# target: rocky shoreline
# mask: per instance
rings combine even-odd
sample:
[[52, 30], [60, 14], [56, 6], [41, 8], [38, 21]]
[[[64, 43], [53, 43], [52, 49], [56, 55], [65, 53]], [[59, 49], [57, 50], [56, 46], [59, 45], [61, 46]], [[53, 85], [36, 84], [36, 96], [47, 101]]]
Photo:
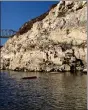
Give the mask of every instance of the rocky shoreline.
[[[86, 73], [87, 71], [88, 70], [83, 68], [85, 68], [85, 65], [84, 65], [82, 60], [77, 58], [76, 57], [74, 53], [74, 49], [72, 49], [68, 50], [65, 54], [66, 55], [62, 58], [61, 63], [61, 65], [58, 65], [58, 62], [56, 66], [51, 60], [50, 62], [50, 59], [49, 52], [46, 52], [46, 59], [43, 59], [43, 61], [41, 65], [40, 66], [39, 70], [38, 71], [36, 67], [36, 69], [31, 69], [31, 70], [26, 68], [26, 66], [22, 68], [18, 67], [12, 70], [15, 71], [22, 71], [27, 72], [25, 71], [38, 72], [36, 71], [41, 72], [75, 72], [80, 71]], [[10, 70], [8, 68], [9, 64], [9, 60], [6, 59], [5, 65], [2, 65], [4, 66], [0, 69], [7, 70], [5, 69]], [[58, 53], [55, 51], [54, 57], [57, 58], [58, 58]]]
[[68, 1], [61, 1], [56, 5], [55, 5], [46, 13], [37, 18], [27, 22], [20, 28], [16, 35], [9, 39], [1, 49], [1, 65], [0, 69], [12, 70], [17, 71], [37, 71], [41, 72], [46, 71], [44, 72], [62, 71], [60, 72], [70, 71], [74, 72], [75, 71], [84, 71], [87, 67], [87, 2], [85, 1], [76, 2]]

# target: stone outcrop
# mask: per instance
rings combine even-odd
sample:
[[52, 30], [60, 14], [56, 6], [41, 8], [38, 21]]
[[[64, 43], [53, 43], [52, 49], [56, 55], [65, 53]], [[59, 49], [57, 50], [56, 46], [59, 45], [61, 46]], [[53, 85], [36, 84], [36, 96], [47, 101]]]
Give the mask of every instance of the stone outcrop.
[[86, 68], [87, 62], [87, 5], [86, 1], [73, 2], [71, 1], [60, 1], [59, 3], [52, 6], [51, 9], [42, 15], [27, 22], [20, 28], [16, 35], [9, 39], [1, 49], [1, 69], [7, 69], [25, 71], [67, 71], [82, 70]]

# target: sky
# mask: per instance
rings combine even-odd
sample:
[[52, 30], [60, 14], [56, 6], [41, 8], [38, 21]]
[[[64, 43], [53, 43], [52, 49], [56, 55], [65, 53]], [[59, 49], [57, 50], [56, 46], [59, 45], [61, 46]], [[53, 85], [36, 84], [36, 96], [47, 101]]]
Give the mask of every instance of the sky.
[[[16, 31], [26, 22], [32, 19], [33, 18], [34, 18], [42, 14], [48, 10], [52, 4], [55, 4], [59, 1], [2, 1], [1, 4], [1, 29], [11, 29]], [[1, 45], [3, 45], [6, 41], [8, 39], [1, 39]]]

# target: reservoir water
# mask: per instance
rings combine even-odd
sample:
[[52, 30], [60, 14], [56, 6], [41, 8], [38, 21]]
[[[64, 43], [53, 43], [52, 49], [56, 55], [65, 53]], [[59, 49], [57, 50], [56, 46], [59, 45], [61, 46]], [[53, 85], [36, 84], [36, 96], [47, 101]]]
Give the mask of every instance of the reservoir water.
[[[86, 110], [87, 106], [87, 75], [80, 73], [74, 73], [76, 74], [68, 73], [44, 73], [26, 72], [21, 72], [5, 71], [1, 71], [0, 76], [0, 110]], [[33, 79], [21, 79], [24, 77], [28, 77], [31, 76], [37, 76], [37, 78]]]

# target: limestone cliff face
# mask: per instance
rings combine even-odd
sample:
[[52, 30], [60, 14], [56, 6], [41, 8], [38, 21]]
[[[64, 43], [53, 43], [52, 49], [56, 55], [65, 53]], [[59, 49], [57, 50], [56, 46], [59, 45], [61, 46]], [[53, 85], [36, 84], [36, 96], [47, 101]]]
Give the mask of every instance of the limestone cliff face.
[[25, 23], [19, 30], [16, 35], [9, 39], [1, 50], [1, 69], [5, 69], [29, 71], [67, 71], [71, 70], [72, 65], [75, 65], [77, 70], [79, 70], [83, 68], [86, 68], [87, 60], [87, 28], [86, 30], [87, 24], [87, 5], [86, 1], [75, 2], [69, 1], [61, 1], [57, 4], [52, 6], [52, 7], [49, 11], [42, 15], [32, 20]]

